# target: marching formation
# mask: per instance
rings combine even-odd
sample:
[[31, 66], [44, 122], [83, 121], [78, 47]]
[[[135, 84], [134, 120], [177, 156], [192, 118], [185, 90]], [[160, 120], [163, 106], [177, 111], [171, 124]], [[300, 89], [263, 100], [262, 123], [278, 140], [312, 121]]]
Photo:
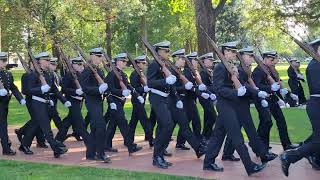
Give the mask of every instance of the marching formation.
[[[306, 76], [310, 93], [310, 100], [306, 99], [300, 81], [306, 82], [299, 69], [300, 62], [293, 58], [287, 58], [290, 65], [288, 71], [290, 91], [284, 87], [276, 68], [279, 57], [276, 51], [261, 52], [261, 56], [255, 54], [253, 47], [238, 48], [238, 42], [228, 42], [218, 46], [208, 35], [208, 40], [214, 51], [199, 56], [197, 52], [187, 53], [182, 48], [170, 54], [170, 42], [166, 41], [151, 45], [142, 37], [142, 42], [155, 60], [150, 60], [146, 54], [134, 58], [128, 53], [121, 53], [111, 58], [99, 47], [90, 50], [88, 58], [79, 46], [74, 45], [79, 56], [69, 59], [57, 44], [59, 58], [52, 58], [47, 51], [35, 55], [28, 49], [28, 63], [17, 53], [26, 72], [21, 77], [21, 93], [14, 82], [11, 72], [6, 70], [8, 54], [0, 51], [0, 135], [3, 155], [15, 155], [8, 137], [7, 122], [8, 108], [12, 93], [21, 105], [26, 105], [31, 118], [27, 120], [25, 125], [15, 131], [20, 143], [19, 151], [32, 156], [31, 144], [36, 137], [37, 148], [51, 148], [56, 159], [68, 151], [63, 142], [72, 135], [79, 141], [83, 141], [86, 148], [86, 159], [110, 163], [111, 159], [105, 152], [118, 152], [111, 144], [117, 128], [119, 128], [130, 156], [143, 148], [134, 142], [137, 123], [140, 122], [145, 133], [145, 139], [153, 150], [152, 164], [156, 167], [166, 169], [173, 165], [164, 157], [173, 155], [167, 150], [175, 127], [179, 127], [175, 149], [190, 150], [186, 142], [191, 146], [196, 158], [204, 156], [203, 171], [224, 171], [223, 167], [214, 163], [224, 143], [222, 161], [241, 161], [249, 176], [264, 169], [269, 161], [275, 160], [279, 156], [271, 151], [270, 142], [270, 131], [275, 119], [284, 152], [280, 156], [283, 173], [288, 177], [290, 164], [294, 163], [305, 157], [315, 169], [320, 170], [320, 66], [320, 38], [308, 44], [294, 41], [313, 58], [307, 67]], [[289, 104], [295, 106], [305, 105], [312, 127], [312, 135], [305, 141], [296, 146], [291, 143], [285, 117], [280, 108]], [[261, 160], [259, 164], [252, 161], [241, 130], [243, 127], [249, 139], [248, 145]], [[255, 127], [250, 110], [251, 103], [255, 106], [259, 115], [259, 126]], [[125, 113], [124, 106], [130, 97], [132, 105], [131, 119], [128, 123]], [[57, 107], [58, 99], [68, 110], [67, 116], [61, 120]], [[203, 127], [197, 105], [198, 101], [203, 109]], [[57, 135], [53, 133], [50, 124], [52, 119], [58, 129]], [[130, 64], [134, 70], [128, 77], [124, 70]], [[85, 119], [82, 115], [82, 105], [86, 105], [87, 113]], [[150, 103], [150, 117], [145, 107], [147, 99]], [[74, 133], [67, 134], [71, 126]], [[58, 72], [58, 64], [64, 68]], [[236, 150], [240, 158], [233, 155]], [[252, 70], [253, 62], [258, 65]], [[218, 57], [216, 61], [214, 54]]]

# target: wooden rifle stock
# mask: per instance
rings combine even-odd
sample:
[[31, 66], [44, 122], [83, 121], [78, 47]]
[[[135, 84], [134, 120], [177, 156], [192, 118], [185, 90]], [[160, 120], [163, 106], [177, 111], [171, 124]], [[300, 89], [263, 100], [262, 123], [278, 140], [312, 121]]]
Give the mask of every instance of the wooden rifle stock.
[[32, 71], [30, 69], [20, 54], [20, 53], [17, 52], [17, 54], [18, 58], [22, 65], [24, 69], [27, 73], [30, 73]]
[[166, 65], [172, 69], [177, 74], [179, 78], [182, 82], [184, 84], [188, 83], [189, 81], [179, 69], [173, 64], [169, 61], [165, 61]]
[[172, 75], [168, 68], [167, 68], [165, 63], [163, 61], [158, 55], [154, 48], [152, 46], [147, 40], [146, 38], [142, 38], [141, 36], [141, 41], [142, 41], [144, 45], [148, 50], [151, 54], [161, 67], [162, 72], [164, 73], [165, 77], [170, 77], [168, 76]]
[[34, 69], [39, 75], [39, 79], [41, 83], [41, 85], [46, 85], [47, 83], [44, 77], [43, 71], [41, 69], [37, 61], [36, 61], [30, 48], [28, 50], [28, 54], [33, 65]]
[[127, 51], [127, 56], [133, 67], [135, 71], [136, 71], [140, 78], [140, 80], [143, 86], [146, 86], [147, 85], [147, 81], [146, 77], [143, 73], [143, 71], [142, 73], [134, 60], [128, 52]]
[[79, 47], [76, 43], [75, 46], [76, 51], [78, 51], [79, 55], [83, 58], [85, 63], [89, 68], [92, 72], [99, 85], [103, 84], [104, 82], [104, 81], [100, 76], [95, 68], [91, 65], [80, 46]]
[[110, 64], [111, 69], [114, 73], [116, 77], [119, 81], [120, 86], [122, 90], [128, 89], [127, 88], [127, 87], [124, 83], [122, 77], [120, 73], [113, 63], [112, 62], [111, 58], [105, 53], [103, 53], [104, 58], [105, 56], [104, 60]]
[[192, 74], [197, 84], [198, 85], [203, 84], [201, 77], [199, 73], [194, 67], [190, 61], [185, 57], [186, 60], [185, 61], [187, 65], [191, 71]]

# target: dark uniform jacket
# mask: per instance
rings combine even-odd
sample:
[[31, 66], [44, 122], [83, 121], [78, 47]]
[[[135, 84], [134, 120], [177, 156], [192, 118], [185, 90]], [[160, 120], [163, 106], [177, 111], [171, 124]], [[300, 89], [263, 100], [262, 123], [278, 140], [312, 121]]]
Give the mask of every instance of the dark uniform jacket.
[[17, 87], [14, 83], [14, 80], [11, 72], [6, 70], [0, 70], [0, 80], [2, 83], [4, 87], [8, 92], [8, 96], [2, 97], [0, 97], [0, 101], [2, 102], [9, 101], [11, 97], [11, 93], [10, 95], [9, 92], [10, 90], [12, 93], [16, 98], [19, 102], [23, 99], [23, 97]]

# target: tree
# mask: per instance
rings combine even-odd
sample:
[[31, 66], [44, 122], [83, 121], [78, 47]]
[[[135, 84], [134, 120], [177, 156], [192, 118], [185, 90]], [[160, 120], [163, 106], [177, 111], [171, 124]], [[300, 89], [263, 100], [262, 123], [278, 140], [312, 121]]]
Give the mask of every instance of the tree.
[[212, 51], [212, 47], [209, 44], [209, 42], [206, 37], [201, 28], [202, 27], [208, 33], [211, 38], [215, 40], [216, 24], [218, 15], [221, 13], [227, 1], [228, 0], [219, 0], [216, 7], [213, 7], [212, 1], [210, 0], [195, 0], [196, 23], [197, 35], [198, 51], [201, 55], [202, 54]]

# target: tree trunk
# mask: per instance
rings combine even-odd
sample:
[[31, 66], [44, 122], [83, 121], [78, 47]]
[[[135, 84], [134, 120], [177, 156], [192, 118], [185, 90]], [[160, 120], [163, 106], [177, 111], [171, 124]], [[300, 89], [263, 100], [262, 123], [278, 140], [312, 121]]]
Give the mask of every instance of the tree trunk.
[[1, 27], [1, 23], [0, 25], [0, 53], [2, 50], [2, 32], [1, 29], [2, 31]]
[[106, 27], [105, 31], [106, 35], [106, 47], [107, 53], [111, 58], [112, 56], [112, 44], [111, 46], [112, 40], [112, 33], [111, 24], [111, 20], [108, 18], [106, 18]]
[[202, 55], [206, 53], [211, 52], [213, 50], [201, 28], [201, 25], [203, 28], [209, 35], [214, 41], [215, 39], [215, 33], [217, 17], [223, 8], [226, 2], [226, 0], [220, 0], [216, 8], [213, 8], [212, 1], [210, 0], [195, 0], [196, 23], [197, 37], [198, 47], [198, 51], [199, 55]]
[[[142, 37], [146, 37], [147, 39], [147, 25], [146, 14], [143, 14], [141, 18], [141, 35]], [[140, 1], [142, 2], [142, 4], [146, 6], [147, 5], [147, 1], [145, 0]]]

